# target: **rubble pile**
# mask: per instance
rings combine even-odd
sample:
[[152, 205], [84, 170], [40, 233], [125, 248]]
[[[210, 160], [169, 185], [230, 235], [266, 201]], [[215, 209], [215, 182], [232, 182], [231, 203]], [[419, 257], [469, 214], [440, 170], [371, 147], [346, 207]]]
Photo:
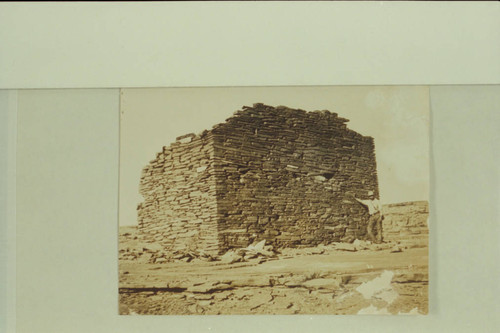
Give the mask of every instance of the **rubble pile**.
[[265, 239], [255, 244], [249, 245], [248, 247], [235, 250], [230, 250], [220, 257], [220, 261], [224, 263], [232, 263], [244, 261], [248, 261], [253, 259], [257, 259], [259, 264], [263, 262], [270, 258], [277, 258], [277, 253], [273, 251], [273, 247], [271, 245], [265, 246]]

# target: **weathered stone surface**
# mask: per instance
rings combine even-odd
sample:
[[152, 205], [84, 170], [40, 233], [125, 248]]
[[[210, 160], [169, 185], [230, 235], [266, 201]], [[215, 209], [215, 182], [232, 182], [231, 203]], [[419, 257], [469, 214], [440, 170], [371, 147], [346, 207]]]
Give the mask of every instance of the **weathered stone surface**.
[[356, 249], [357, 250], [364, 250], [371, 249], [371, 245], [372, 245], [370, 241], [364, 241], [357, 239], [352, 243]]
[[402, 252], [402, 250], [400, 246], [394, 245], [396, 246], [393, 246], [390, 252], [393, 253]]
[[400, 283], [404, 283], [423, 282], [428, 282], [429, 278], [428, 273], [414, 272], [398, 272], [393, 279], [393, 282]]
[[405, 243], [410, 243], [414, 247], [423, 246], [427, 245], [429, 229], [428, 227], [429, 207], [428, 202], [425, 201], [409, 202], [385, 205], [383, 207], [384, 218], [383, 223], [384, 237], [384, 241], [389, 241]]
[[347, 251], [354, 252], [358, 250], [354, 244], [346, 243], [335, 243], [334, 248], [337, 250], [343, 251]]
[[157, 258], [156, 260], [155, 258], [155, 263], [158, 263], [159, 264], [168, 262], [169, 261], [165, 258]]
[[229, 264], [241, 261], [243, 260], [243, 257], [233, 251], [229, 251], [224, 254], [224, 255], [220, 257], [220, 260], [221, 262]]
[[195, 285], [189, 286], [187, 289], [188, 292], [199, 293], [206, 293], [213, 292], [219, 290], [223, 290], [232, 289], [231, 285], [222, 283], [220, 284], [216, 284], [216, 285], [209, 283], [205, 283], [207, 284]]
[[342, 281], [341, 278], [320, 278], [316, 279], [312, 279], [302, 283], [302, 287], [303, 286], [310, 289], [325, 289], [334, 290], [340, 288], [340, 285]]
[[302, 284], [305, 280], [305, 276], [301, 275], [293, 275], [282, 279], [281, 284], [282, 284], [288, 287], [297, 287], [302, 286]]

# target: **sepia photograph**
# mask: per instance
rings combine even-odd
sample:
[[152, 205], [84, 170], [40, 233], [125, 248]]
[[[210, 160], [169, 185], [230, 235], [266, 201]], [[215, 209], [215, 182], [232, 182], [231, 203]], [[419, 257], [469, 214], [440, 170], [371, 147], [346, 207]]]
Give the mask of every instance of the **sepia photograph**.
[[464, 1], [453, 3], [371, 1], [239, 2], [173, 2], [0, 4], [0, 138], [0, 248], [0, 332], [161, 332], [297, 332], [500, 332], [499, 199], [500, 83], [499, 2]]
[[336, 314], [428, 314], [429, 118], [429, 89], [421, 86], [340, 86], [336, 87], [273, 87], [122, 89], [120, 96], [119, 312], [123, 315]]

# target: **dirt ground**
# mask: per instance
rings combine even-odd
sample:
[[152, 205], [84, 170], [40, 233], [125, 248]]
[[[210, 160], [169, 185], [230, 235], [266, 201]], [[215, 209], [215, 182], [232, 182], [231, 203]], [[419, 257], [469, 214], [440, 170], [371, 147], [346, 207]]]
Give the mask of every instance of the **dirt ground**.
[[357, 241], [352, 244], [338, 244], [321, 245], [315, 248], [287, 249], [271, 253], [268, 248], [262, 251], [216, 258], [193, 254], [189, 255], [165, 256], [161, 249], [152, 244], [141, 244], [137, 238], [135, 227], [120, 227], [119, 292], [119, 313], [124, 315], [145, 314], [151, 315], [228, 314], [426, 314], [428, 310], [428, 256], [427, 237], [416, 237], [412, 240], [379, 244]]

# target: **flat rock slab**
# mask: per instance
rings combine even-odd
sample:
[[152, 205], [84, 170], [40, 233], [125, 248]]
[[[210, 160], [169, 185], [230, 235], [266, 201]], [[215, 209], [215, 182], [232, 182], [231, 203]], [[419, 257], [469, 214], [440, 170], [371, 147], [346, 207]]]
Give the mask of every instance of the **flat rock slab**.
[[214, 285], [212, 284], [206, 284], [189, 286], [187, 289], [188, 292], [199, 293], [208, 293], [218, 291], [225, 290], [233, 288], [230, 284], [222, 283]]
[[429, 278], [427, 273], [419, 273], [407, 272], [404, 272], [400, 273], [396, 273], [393, 279], [392, 278], [392, 282], [401, 283], [425, 282], [428, 282]]
[[342, 279], [336, 278], [321, 278], [317, 279], [313, 279], [302, 283], [302, 287], [303, 286], [309, 289], [329, 289], [334, 290], [339, 289], [342, 281]]

